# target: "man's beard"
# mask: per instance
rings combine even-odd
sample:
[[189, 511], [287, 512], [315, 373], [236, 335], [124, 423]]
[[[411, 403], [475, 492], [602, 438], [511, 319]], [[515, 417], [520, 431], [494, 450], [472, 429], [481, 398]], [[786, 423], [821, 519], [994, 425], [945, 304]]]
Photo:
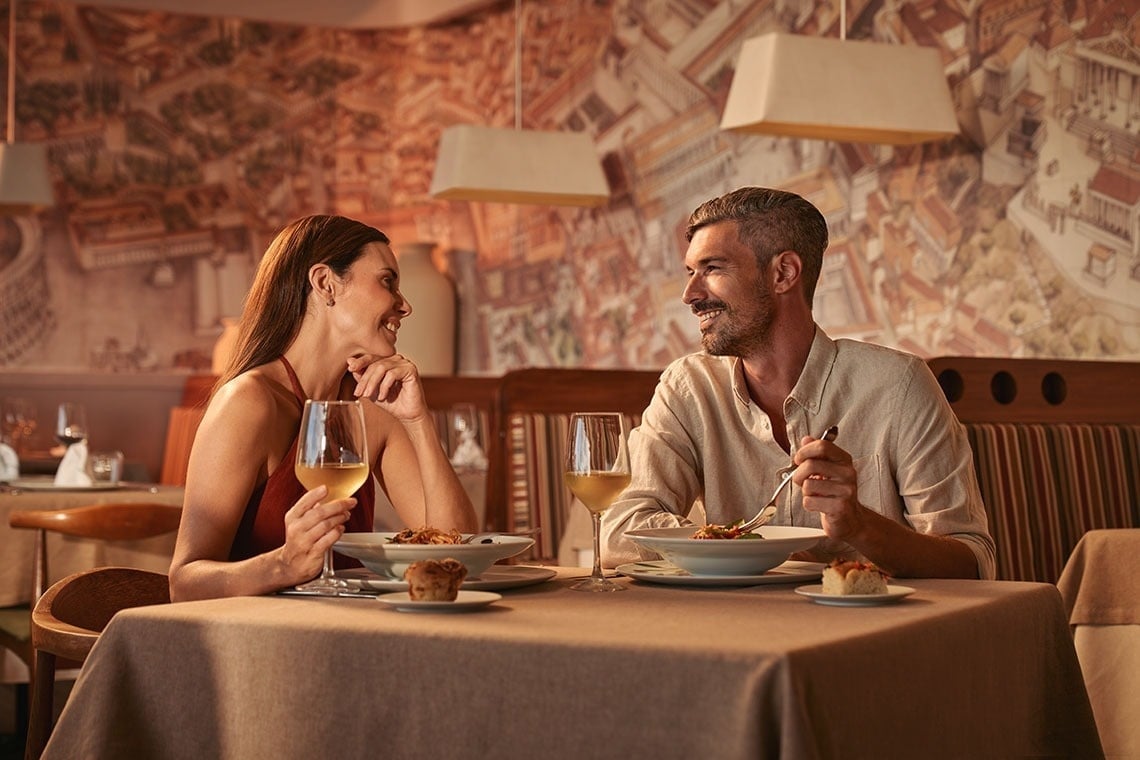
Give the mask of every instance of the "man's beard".
[[773, 327], [774, 315], [773, 300], [769, 293], [763, 292], [757, 295], [754, 317], [745, 324], [734, 323], [736, 312], [728, 308], [722, 303], [711, 304], [726, 310], [718, 317], [718, 324], [701, 335], [702, 346], [708, 354], [716, 356], [744, 356], [769, 344]]

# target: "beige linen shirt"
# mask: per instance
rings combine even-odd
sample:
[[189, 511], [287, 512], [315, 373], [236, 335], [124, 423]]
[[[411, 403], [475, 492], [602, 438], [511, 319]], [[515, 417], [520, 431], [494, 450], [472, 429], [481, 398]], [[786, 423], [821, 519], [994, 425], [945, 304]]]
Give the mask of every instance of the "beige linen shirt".
[[[787, 437], [794, 450], [803, 436], [819, 437], [831, 424], [839, 425], [836, 444], [851, 454], [858, 477], [858, 498], [862, 505], [922, 533], [951, 536], [965, 543], [976, 555], [980, 579], [995, 578], [995, 545], [989, 533], [967, 436], [924, 361], [915, 356], [881, 346], [850, 340], [832, 340], [818, 327], [803, 372], [784, 404]], [[771, 418], [750, 400], [739, 359], [698, 353], [679, 358], [666, 368], [640, 426], [630, 433], [632, 482], [602, 519], [603, 560], [607, 566], [654, 557], [623, 536], [625, 530], [687, 525], [693, 505], [702, 504], [708, 522], [722, 524], [752, 516], [769, 498], [777, 482], [775, 472], [791, 460], [773, 436]], [[773, 524], [820, 527], [820, 514], [802, 509], [802, 491], [793, 484], [780, 495]], [[826, 540], [819, 546], [828, 556], [859, 558], [847, 544]]]

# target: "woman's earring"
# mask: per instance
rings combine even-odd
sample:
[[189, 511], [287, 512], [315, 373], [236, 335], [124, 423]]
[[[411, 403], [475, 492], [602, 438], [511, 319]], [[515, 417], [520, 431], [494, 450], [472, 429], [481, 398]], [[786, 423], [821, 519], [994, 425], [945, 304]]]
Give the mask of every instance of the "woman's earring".
[[336, 300], [331, 297], [326, 301], [326, 305], [329, 307], [333, 307], [335, 305], [335, 301]]

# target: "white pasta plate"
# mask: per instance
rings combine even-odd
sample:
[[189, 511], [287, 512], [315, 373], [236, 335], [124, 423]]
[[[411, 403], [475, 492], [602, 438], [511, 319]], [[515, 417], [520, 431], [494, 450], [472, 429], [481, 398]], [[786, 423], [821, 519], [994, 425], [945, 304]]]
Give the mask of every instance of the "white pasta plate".
[[615, 568], [618, 573], [637, 580], [669, 585], [700, 586], [748, 586], [778, 584], [818, 580], [821, 576], [824, 565], [820, 563], [788, 560], [764, 573], [733, 576], [713, 576], [695, 575], [664, 560], [658, 560], [623, 564]]
[[820, 605], [853, 607], [874, 606], [896, 603], [915, 592], [914, 588], [896, 585], [888, 585], [886, 594], [864, 594], [834, 595], [822, 593], [822, 584], [797, 587], [794, 591]]
[[470, 579], [477, 579], [496, 562], [524, 552], [534, 544], [534, 538], [505, 535], [490, 536], [490, 542], [463, 544], [395, 544], [390, 541], [398, 533], [392, 532], [355, 532], [343, 534], [333, 547], [336, 552], [359, 560], [370, 570], [379, 575], [401, 580], [405, 570], [411, 563], [420, 560], [453, 558], [465, 565]]
[[785, 562], [792, 553], [810, 548], [826, 535], [823, 531], [816, 528], [768, 525], [755, 531], [761, 538], [735, 539], [695, 539], [691, 537], [696, 530], [697, 526], [689, 526], [626, 531], [624, 535], [642, 547], [658, 554], [664, 559], [696, 576], [731, 576], [760, 575]]

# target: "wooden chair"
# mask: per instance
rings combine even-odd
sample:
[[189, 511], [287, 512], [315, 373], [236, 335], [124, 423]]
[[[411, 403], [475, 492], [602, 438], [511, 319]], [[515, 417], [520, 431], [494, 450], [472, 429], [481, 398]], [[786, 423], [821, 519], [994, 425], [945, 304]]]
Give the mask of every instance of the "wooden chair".
[[54, 682], [57, 663], [62, 661], [83, 663], [99, 635], [118, 611], [129, 608], [166, 603], [170, 601], [167, 575], [137, 569], [112, 567], [95, 569], [71, 575], [50, 587], [38, 600], [31, 614], [31, 631], [35, 662], [31, 715], [25, 751], [25, 760], [39, 759], [51, 733], [54, 708]]
[[491, 441], [498, 437], [502, 422], [498, 402], [500, 381], [498, 377], [482, 376], [421, 376], [424, 394], [435, 419], [438, 433], [446, 447], [452, 432], [449, 428], [449, 411], [456, 405], [469, 404], [477, 411], [483, 432], [484, 444], [489, 461], [487, 482], [484, 487], [484, 519], [480, 530], [499, 530], [503, 527], [496, 522], [500, 513], [491, 507], [493, 503], [489, 498], [491, 485], [490, 472], [494, 469], [490, 461]]
[[159, 482], [164, 485], [185, 486], [188, 461], [195, 436], [204, 414], [204, 407], [188, 407], [178, 406], [170, 409], [161, 470]]
[[159, 483], [166, 485], [184, 486], [190, 452], [198, 428], [202, 420], [211, 390], [218, 378], [210, 374], [190, 375], [186, 380], [180, 404], [170, 409], [164, 447]]
[[[0, 646], [13, 652], [26, 666], [33, 681], [35, 668], [31, 631], [31, 607], [43, 594], [49, 578], [47, 536], [49, 532], [88, 539], [108, 541], [140, 540], [176, 531], [181, 517], [181, 508], [159, 503], [111, 503], [56, 510], [15, 510], [9, 514], [9, 525], [14, 528], [35, 530], [31, 599], [31, 604], [0, 609]], [[22, 724], [22, 715], [17, 720]]]
[[652, 397], [660, 376], [660, 371], [635, 370], [555, 368], [530, 368], [505, 372], [499, 383], [499, 424], [488, 448], [489, 461], [487, 507], [492, 530], [540, 529], [531, 558], [547, 561], [556, 557], [571, 498], [561, 479], [569, 414], [579, 411], [611, 411], [624, 413], [631, 425], [637, 423]]

